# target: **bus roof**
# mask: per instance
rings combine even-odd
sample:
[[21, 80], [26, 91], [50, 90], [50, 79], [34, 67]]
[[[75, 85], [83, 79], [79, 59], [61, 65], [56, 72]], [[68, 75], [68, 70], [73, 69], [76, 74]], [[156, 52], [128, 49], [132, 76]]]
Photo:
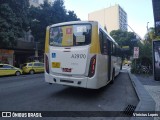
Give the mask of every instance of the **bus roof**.
[[84, 24], [89, 23], [93, 23], [93, 22], [98, 24], [98, 22], [96, 21], [71, 21], [69, 22], [64, 22], [51, 25], [49, 27], [61, 26], [71, 24], [80, 24], [80, 23]]

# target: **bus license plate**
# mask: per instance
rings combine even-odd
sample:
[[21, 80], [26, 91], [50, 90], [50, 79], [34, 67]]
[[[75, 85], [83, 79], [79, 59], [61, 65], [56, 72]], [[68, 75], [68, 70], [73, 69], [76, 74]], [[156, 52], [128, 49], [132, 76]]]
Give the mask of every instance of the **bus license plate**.
[[52, 68], [60, 68], [60, 62], [52, 62]]

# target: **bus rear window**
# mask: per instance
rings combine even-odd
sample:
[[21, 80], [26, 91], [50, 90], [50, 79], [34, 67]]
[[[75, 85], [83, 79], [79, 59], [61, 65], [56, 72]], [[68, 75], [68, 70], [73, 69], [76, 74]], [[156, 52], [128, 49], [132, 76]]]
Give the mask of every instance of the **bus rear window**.
[[91, 25], [81, 24], [83, 25], [76, 25], [66, 26], [54, 27], [50, 28], [50, 35], [49, 44], [52, 46], [58, 46], [65, 47], [74, 46], [78, 46], [87, 45], [91, 43]]

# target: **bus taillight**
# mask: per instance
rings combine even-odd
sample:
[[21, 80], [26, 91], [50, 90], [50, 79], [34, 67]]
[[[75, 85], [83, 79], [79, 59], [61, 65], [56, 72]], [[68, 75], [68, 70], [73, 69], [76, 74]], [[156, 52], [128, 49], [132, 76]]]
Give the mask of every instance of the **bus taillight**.
[[93, 76], [95, 73], [96, 61], [96, 55], [92, 57], [90, 63], [89, 71], [89, 75], [87, 76], [92, 77], [93, 77]]
[[45, 69], [48, 74], [49, 74], [49, 64], [48, 57], [45, 53]]

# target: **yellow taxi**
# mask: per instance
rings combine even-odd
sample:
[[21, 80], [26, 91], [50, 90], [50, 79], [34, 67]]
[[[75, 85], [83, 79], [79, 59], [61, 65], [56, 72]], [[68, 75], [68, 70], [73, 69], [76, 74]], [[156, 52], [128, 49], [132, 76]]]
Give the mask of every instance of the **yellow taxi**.
[[11, 65], [7, 64], [0, 64], [0, 76], [13, 75], [14, 75], [18, 76], [22, 74], [22, 70]]
[[128, 67], [131, 63], [131, 61], [126, 59], [123, 61], [123, 65], [128, 65]]
[[40, 62], [31, 62], [23, 64], [22, 68], [23, 72], [23, 73], [27, 73], [32, 74], [37, 73], [44, 72], [44, 63]]

